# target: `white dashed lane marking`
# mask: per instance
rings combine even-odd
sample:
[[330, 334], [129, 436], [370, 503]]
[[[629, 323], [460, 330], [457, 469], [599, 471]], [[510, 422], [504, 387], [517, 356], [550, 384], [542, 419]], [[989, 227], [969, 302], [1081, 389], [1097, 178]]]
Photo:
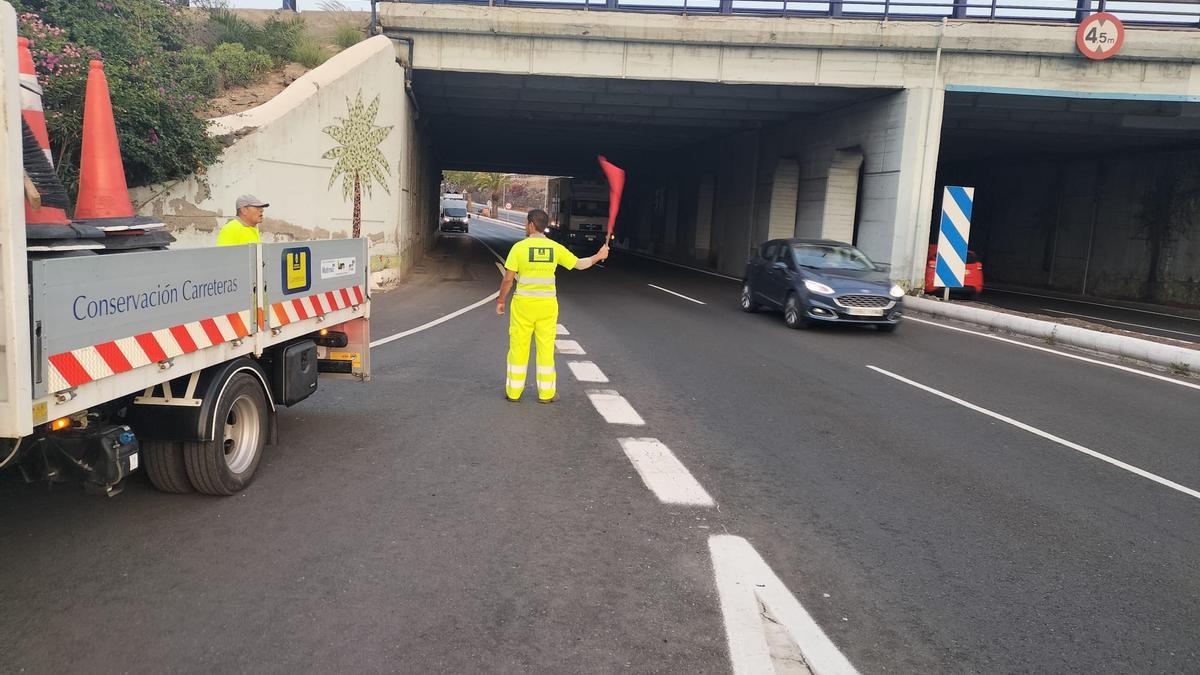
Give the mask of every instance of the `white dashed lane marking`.
[[706, 303], [689, 297], [662, 287], [652, 284], [646, 284], [650, 287], [672, 295], [696, 304], [701, 305], [705, 305]]
[[561, 324], [556, 324], [556, 335], [570, 335], [569, 331]]
[[655, 438], [623, 438], [619, 441], [625, 453], [646, 485], [662, 503], [710, 507], [715, 505], [713, 499], [669, 448]]
[[587, 395], [596, 409], [608, 423], [636, 426], [641, 426], [645, 424], [642, 418], [625, 399], [617, 391], [609, 390], [587, 390]]
[[609, 379], [592, 361], [569, 361], [567, 364], [572, 373], [578, 381], [593, 383], [608, 383]]
[[556, 340], [555, 345], [558, 352], [562, 354], [573, 355], [583, 355], [587, 354], [577, 341], [573, 340]]

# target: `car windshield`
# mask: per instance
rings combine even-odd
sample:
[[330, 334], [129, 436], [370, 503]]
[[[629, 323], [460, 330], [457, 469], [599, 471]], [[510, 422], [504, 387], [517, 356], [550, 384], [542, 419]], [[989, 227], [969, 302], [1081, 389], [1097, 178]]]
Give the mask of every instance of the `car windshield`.
[[868, 270], [874, 270], [875, 266], [863, 253], [854, 247], [845, 246], [814, 244], [793, 244], [792, 248], [796, 263], [803, 267], [819, 269]]
[[467, 213], [466, 209], [462, 207], [448, 207], [444, 209], [445, 215], [449, 217], [465, 217]]

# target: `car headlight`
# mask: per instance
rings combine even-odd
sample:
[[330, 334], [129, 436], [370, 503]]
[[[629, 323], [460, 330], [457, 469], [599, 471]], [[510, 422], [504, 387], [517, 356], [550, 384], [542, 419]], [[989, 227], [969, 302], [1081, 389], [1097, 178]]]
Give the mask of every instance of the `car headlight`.
[[836, 291], [827, 285], [811, 280], [806, 279], [804, 282], [805, 287], [812, 292], [825, 295], [832, 295]]
[[893, 285], [889, 291], [891, 296], [895, 298], [899, 298], [905, 295], [905, 291], [901, 286], [897, 285]]

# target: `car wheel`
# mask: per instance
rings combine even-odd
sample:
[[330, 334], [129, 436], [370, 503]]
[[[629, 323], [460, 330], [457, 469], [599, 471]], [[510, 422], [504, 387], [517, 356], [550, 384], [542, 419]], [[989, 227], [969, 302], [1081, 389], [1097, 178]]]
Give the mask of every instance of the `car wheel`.
[[893, 333], [897, 328], [899, 324], [897, 322], [892, 324], [876, 324], [876, 327], [879, 332], [886, 333]]
[[750, 313], [757, 312], [761, 307], [754, 301], [750, 284], [747, 280], [743, 285], [740, 298], [740, 305], [743, 311]]
[[803, 309], [796, 295], [794, 294], [789, 294], [784, 309], [784, 322], [789, 328], [796, 329], [802, 329], [807, 328], [811, 325], [808, 319], [804, 315]]

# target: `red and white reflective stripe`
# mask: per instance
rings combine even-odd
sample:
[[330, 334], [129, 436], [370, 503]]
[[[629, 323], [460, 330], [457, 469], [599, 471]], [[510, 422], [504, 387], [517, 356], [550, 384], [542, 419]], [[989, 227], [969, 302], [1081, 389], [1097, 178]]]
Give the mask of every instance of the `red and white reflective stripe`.
[[23, 73], [19, 75], [21, 102], [23, 111], [43, 112], [42, 95], [43, 91], [35, 76]]
[[357, 285], [352, 287], [282, 301], [271, 305], [270, 319], [271, 327], [280, 327], [306, 319], [320, 316], [349, 307], [364, 304], [366, 297], [362, 286]]
[[49, 359], [49, 389], [56, 392], [223, 343], [248, 336], [252, 318], [251, 310], [223, 315], [53, 355]]

